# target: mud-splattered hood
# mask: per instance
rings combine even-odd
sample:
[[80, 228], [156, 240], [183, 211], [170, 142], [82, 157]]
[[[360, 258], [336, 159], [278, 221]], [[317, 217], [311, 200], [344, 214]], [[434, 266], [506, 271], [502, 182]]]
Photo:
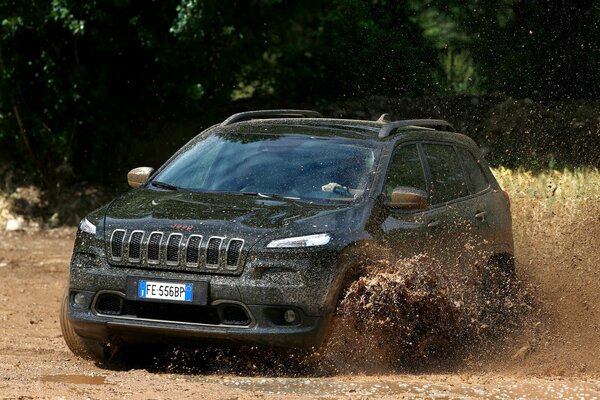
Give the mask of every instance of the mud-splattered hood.
[[213, 236], [234, 237], [241, 237], [249, 244], [253, 244], [265, 236], [276, 238], [322, 232], [346, 232], [354, 228], [358, 228], [357, 223], [362, 220], [363, 207], [359, 204], [317, 204], [285, 199], [266, 198], [226, 193], [200, 193], [138, 189], [129, 192], [112, 202], [107, 210], [105, 224], [107, 236], [115, 229], [174, 232], [181, 231]]

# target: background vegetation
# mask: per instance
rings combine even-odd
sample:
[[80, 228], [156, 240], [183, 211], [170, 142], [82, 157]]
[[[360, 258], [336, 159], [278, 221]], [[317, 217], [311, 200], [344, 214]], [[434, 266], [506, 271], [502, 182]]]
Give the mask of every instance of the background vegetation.
[[[461, 1], [413, 0], [348, 0], [316, 1], [254, 0], [244, 1], [212, 0], [0, 0], [0, 176], [19, 168], [22, 180], [48, 187], [82, 182], [105, 183], [123, 180], [123, 171], [142, 163], [157, 165], [196, 132], [238, 110], [266, 106], [304, 106], [358, 117], [347, 101], [383, 96], [389, 101], [385, 104], [399, 116], [442, 116], [468, 129], [493, 147], [493, 162], [516, 166], [541, 158], [544, 163], [600, 165], [600, 140], [597, 102], [600, 89], [600, 1], [594, 0], [571, 2], [540, 0], [471, 0]], [[448, 95], [469, 106], [463, 110], [487, 112], [476, 127], [466, 114], [462, 120], [452, 107], [437, 107]], [[548, 130], [538, 128], [560, 110], [568, 112]], [[412, 98], [420, 115], [409, 115], [400, 105]], [[516, 120], [504, 120], [505, 116], [522, 113], [523, 107], [531, 113]], [[572, 129], [578, 130], [579, 141], [573, 141]], [[524, 99], [518, 105], [510, 97]]]

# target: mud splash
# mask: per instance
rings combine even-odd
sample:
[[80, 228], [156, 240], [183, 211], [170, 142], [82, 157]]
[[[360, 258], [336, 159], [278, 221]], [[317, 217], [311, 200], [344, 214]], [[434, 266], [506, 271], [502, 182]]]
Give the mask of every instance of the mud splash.
[[510, 291], [496, 292], [497, 297], [483, 296], [479, 286], [449, 273], [447, 265], [426, 255], [391, 262], [385, 257], [374, 257], [383, 253], [382, 249], [363, 249], [373, 255], [361, 266], [356, 268], [340, 302], [328, 337], [322, 348], [310, 355], [291, 351], [279, 351], [252, 347], [232, 348], [216, 348], [208, 347], [192, 349], [178, 348], [152, 352], [151, 370], [180, 373], [225, 374], [252, 376], [324, 376], [342, 373], [360, 373], [377, 374], [395, 372], [424, 372], [456, 370], [465, 367], [470, 359], [485, 353], [489, 356], [504, 339], [519, 328], [532, 308], [532, 300], [522, 284], [516, 281], [511, 282]]
[[484, 295], [478, 286], [449, 273], [446, 264], [425, 255], [419, 255], [408, 259], [401, 259], [392, 263], [385, 259], [372, 260], [356, 274], [360, 277], [349, 285], [338, 307], [331, 335], [319, 354], [321, 364], [340, 372], [380, 373], [385, 372], [459, 368], [470, 353], [485, 348], [491, 340], [496, 342], [504, 336], [517, 329], [531, 307], [532, 298], [518, 281], [510, 281], [510, 287]]

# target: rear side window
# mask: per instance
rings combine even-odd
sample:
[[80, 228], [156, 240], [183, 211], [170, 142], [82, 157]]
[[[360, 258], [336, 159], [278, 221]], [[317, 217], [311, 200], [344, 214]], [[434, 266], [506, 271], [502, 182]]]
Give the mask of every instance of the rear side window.
[[461, 163], [453, 147], [448, 145], [436, 144], [424, 144], [423, 146], [431, 175], [431, 198], [432, 204], [438, 204], [446, 202], [469, 195], [469, 192]]
[[386, 183], [386, 195], [390, 199], [393, 189], [401, 186], [417, 188], [426, 191], [426, 183], [423, 169], [417, 146], [413, 144], [400, 147], [396, 150], [389, 168], [389, 171]]
[[457, 148], [458, 153], [463, 163], [469, 189], [470, 193], [478, 193], [488, 188], [489, 187], [489, 183], [483, 171], [479, 162], [470, 151], [464, 148]]

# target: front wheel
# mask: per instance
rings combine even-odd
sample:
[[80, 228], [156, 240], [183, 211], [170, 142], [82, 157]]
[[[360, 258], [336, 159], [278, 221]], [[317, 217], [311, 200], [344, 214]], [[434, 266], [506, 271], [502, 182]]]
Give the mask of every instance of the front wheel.
[[60, 310], [60, 324], [63, 337], [68, 347], [72, 353], [79, 357], [98, 362], [104, 362], [108, 360], [109, 353], [107, 346], [99, 342], [89, 339], [84, 338], [78, 335], [73, 328], [67, 314], [68, 308], [68, 293], [66, 293], [62, 302]]

